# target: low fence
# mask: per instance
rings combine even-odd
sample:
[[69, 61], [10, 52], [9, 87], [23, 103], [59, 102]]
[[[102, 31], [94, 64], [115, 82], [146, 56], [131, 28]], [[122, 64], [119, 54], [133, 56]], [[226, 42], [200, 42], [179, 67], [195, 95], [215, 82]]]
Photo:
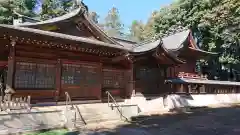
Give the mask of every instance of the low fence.
[[30, 96], [24, 97], [14, 98], [16, 97], [11, 97], [11, 95], [9, 94], [4, 95], [6, 96], [0, 96], [0, 111], [15, 110], [25, 109], [29, 110], [31, 109], [31, 105], [30, 102], [31, 98]]

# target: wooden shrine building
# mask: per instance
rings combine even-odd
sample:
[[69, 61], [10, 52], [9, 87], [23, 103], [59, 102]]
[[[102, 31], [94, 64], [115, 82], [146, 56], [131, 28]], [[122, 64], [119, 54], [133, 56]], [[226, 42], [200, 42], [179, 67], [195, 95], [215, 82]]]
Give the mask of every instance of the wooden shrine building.
[[[210, 82], [205, 79], [205, 82], [201, 82], [203, 78], [196, 74], [195, 69], [196, 60], [203, 57], [215, 54], [203, 51], [196, 44], [191, 33], [190, 29], [153, 42], [144, 44], [140, 44], [111, 37], [101, 30], [99, 26], [92, 21], [89, 16], [87, 7], [84, 3], [80, 3], [76, 9], [65, 15], [45, 21], [36, 21], [20, 23], [16, 25], [0, 25], [0, 64], [1, 74], [7, 89], [11, 89], [14, 91], [13, 96], [17, 97], [30, 95], [33, 100], [38, 101], [58, 101], [65, 100], [65, 92], [69, 93], [74, 100], [102, 100], [106, 96], [104, 91], [110, 91], [115, 97], [128, 98], [134, 93], [143, 93], [143, 95], [159, 95], [171, 92], [184, 92], [185, 87], [192, 83], [197, 83], [186, 80], [178, 80], [182, 78], [194, 78], [201, 81], [196, 84], [203, 84]], [[239, 87], [237, 83], [231, 86], [231, 88]]]

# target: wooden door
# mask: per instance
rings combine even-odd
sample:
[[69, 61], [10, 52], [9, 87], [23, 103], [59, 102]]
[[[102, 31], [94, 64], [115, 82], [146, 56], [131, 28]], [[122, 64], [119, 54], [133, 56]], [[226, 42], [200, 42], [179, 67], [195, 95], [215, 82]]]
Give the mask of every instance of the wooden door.
[[74, 99], [99, 99], [101, 96], [101, 86], [100, 75], [101, 71], [100, 64], [79, 63], [68, 63], [66, 62], [62, 64], [62, 68], [61, 85], [61, 92], [60, 96], [63, 97], [65, 92], [68, 92], [70, 96]]
[[104, 68], [103, 71], [103, 83], [102, 88], [103, 92], [102, 94], [105, 98], [106, 96], [105, 92], [108, 91], [114, 96], [117, 97], [125, 97], [126, 95], [126, 89], [128, 82], [128, 78], [126, 76], [126, 70], [122, 69], [118, 69]]

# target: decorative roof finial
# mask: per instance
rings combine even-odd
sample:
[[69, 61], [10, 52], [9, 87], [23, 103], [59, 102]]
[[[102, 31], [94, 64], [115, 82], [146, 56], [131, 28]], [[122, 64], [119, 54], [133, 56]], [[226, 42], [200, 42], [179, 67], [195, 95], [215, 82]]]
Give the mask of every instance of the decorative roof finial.
[[82, 1], [83, 0], [76, 0], [75, 3], [76, 1], [76, 5], [79, 5], [77, 6], [81, 5]]
[[85, 12], [88, 12], [88, 8], [87, 5], [84, 4], [83, 0], [75, 0], [75, 4], [77, 7], [81, 7]]

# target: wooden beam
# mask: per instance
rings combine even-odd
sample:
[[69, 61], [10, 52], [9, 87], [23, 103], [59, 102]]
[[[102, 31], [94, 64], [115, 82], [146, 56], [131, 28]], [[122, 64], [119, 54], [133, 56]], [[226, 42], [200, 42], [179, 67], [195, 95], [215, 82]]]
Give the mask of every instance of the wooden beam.
[[124, 60], [126, 60], [126, 56], [124, 55], [120, 56], [119, 56], [112, 58], [112, 62], [118, 62]]
[[34, 52], [20, 51], [16, 51], [16, 56], [25, 57], [30, 57], [39, 58], [52, 59], [56, 59], [59, 57], [54, 53], [44, 53]]
[[42, 54], [46, 54], [46, 56], [50, 54], [55, 54], [56, 56], [56, 58], [69, 58], [69, 56], [74, 57], [82, 57], [80, 58], [84, 59], [88, 60], [87, 59], [91, 60], [100, 61], [100, 59], [106, 59], [106, 57], [101, 57], [95, 54], [96, 55], [92, 54], [93, 55], [88, 54], [84, 54], [80, 52], [65, 51], [57, 49], [51, 48], [53, 49], [49, 48], [47, 48], [41, 47], [43, 48], [38, 47], [26, 46], [21, 45], [23, 46], [17, 46], [17, 49], [25, 52], [27, 51], [29, 55], [34, 55], [35, 53], [35, 57], [38, 53]]
[[7, 82], [6, 84], [9, 89], [13, 90], [14, 86], [14, 82], [15, 74], [16, 66], [15, 68], [16, 64], [16, 58], [15, 60], [16, 51], [15, 47], [16, 43], [13, 39], [11, 42], [11, 44], [9, 53], [8, 62], [8, 67], [7, 78]]
[[62, 92], [61, 85], [61, 79], [62, 65], [61, 59], [59, 59], [57, 63], [56, 70], [56, 87], [55, 96], [55, 100], [58, 101], [61, 93]]
[[57, 62], [57, 60], [42, 59], [41, 57], [41, 59], [37, 58], [22, 57], [20, 57], [16, 56], [16, 62], [36, 62], [42, 64], [40, 63], [44, 64], [48, 63], [46, 64], [56, 64]]

